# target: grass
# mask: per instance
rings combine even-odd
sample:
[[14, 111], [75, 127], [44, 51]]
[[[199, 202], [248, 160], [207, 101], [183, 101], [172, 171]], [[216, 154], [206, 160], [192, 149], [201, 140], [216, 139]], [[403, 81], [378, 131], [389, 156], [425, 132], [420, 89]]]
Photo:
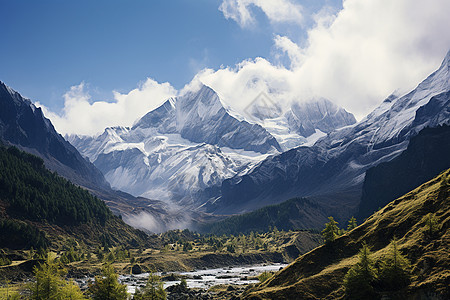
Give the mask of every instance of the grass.
[[[357, 253], [363, 241], [372, 247], [374, 260], [378, 260], [386, 255], [390, 241], [396, 236], [401, 253], [406, 255], [411, 262], [412, 281], [408, 288], [409, 295], [414, 296], [424, 292], [438, 293], [443, 298], [450, 296], [450, 289], [448, 284], [450, 280], [450, 221], [450, 170], [446, 170], [437, 177], [398, 199], [393, 201], [370, 217], [358, 227], [329, 244], [321, 246], [301, 256], [293, 263], [260, 286], [250, 291], [245, 295], [257, 299], [271, 299], [275, 298], [284, 299], [298, 296], [297, 299], [308, 299], [321, 298], [338, 299], [343, 297], [342, 280], [347, 271], [357, 260]], [[433, 214], [440, 225], [433, 236], [428, 235], [427, 221], [429, 214]]]

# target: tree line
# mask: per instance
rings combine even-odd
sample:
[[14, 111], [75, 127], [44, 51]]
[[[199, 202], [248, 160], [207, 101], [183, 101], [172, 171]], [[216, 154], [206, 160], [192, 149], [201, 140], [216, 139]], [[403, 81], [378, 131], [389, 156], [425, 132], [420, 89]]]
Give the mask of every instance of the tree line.
[[40, 221], [45, 220], [51, 223], [61, 225], [75, 225], [92, 221], [97, 221], [103, 223], [113, 215], [106, 206], [104, 202], [92, 195], [87, 191], [75, 185], [53, 172], [47, 170], [42, 159], [38, 157], [19, 150], [14, 147], [8, 147], [0, 146], [0, 193], [2, 196], [2, 201], [6, 201], [8, 215], [14, 218], [35, 221]]

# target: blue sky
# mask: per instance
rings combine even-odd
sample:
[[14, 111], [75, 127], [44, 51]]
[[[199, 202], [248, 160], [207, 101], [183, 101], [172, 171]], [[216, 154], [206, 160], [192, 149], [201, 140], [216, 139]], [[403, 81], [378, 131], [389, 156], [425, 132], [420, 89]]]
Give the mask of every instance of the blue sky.
[[[279, 25], [275, 29], [258, 9], [253, 9], [258, 18], [258, 25], [250, 28], [241, 28], [237, 23], [226, 19], [219, 9], [221, 0], [124, 1], [93, 1], [89, 0], [67, 1], [5, 1], [1, 0], [0, 26], [4, 43], [0, 50], [0, 79], [25, 95], [54, 109], [59, 109], [63, 106], [62, 96], [70, 87], [83, 81], [89, 84], [93, 98], [112, 98], [112, 90], [125, 92], [135, 88], [139, 82], [151, 77], [159, 82], [169, 81], [174, 87], [179, 88], [188, 83], [199, 70], [205, 67], [216, 69], [223, 65], [232, 66], [248, 58], [263, 57], [271, 59], [274, 33], [288, 34], [299, 41], [305, 33], [300, 26]], [[316, 4], [329, 1], [304, 1], [312, 11], [321, 8]]]
[[[437, 68], [450, 47], [450, 0], [440, 0], [183, 0], [147, 1], [143, 0], [0, 0], [0, 80], [42, 106], [46, 115], [61, 133], [95, 134], [107, 126], [130, 126], [138, 118], [170, 96], [176, 96], [186, 84], [199, 81], [212, 87], [225, 103], [237, 111], [263, 91], [278, 102], [306, 101], [314, 97], [324, 97], [347, 109], [361, 119], [395, 90], [399, 93], [407, 92]], [[80, 123], [80, 114], [85, 119]]]

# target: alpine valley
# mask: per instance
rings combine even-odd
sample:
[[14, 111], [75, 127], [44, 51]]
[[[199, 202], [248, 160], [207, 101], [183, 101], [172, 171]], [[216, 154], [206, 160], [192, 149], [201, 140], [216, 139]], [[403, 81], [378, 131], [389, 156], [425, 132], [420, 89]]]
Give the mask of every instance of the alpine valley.
[[[136, 299], [150, 291], [166, 294], [160, 280], [165, 281], [169, 299], [376, 299], [449, 299], [449, 243], [450, 55], [449, 51], [439, 68], [407, 94], [389, 96], [373, 111], [358, 122], [352, 114], [323, 98], [302, 99], [286, 108], [279, 107], [263, 92], [243, 111], [235, 111], [211, 88], [203, 84], [193, 85], [143, 115], [130, 127], [111, 127], [94, 136], [60, 135], [40, 108], [0, 81], [0, 275], [17, 283], [18, 297], [41, 293], [38, 278], [28, 285], [22, 283], [48, 269], [64, 265], [85, 292], [80, 298], [94, 293], [105, 277], [118, 284], [114, 269], [118, 271]], [[277, 272], [250, 275], [252, 268], [236, 277], [237, 284], [226, 284], [209, 288], [211, 274], [224, 267], [261, 264], [273, 271], [288, 263], [293, 263]], [[54, 288], [68, 294], [71, 285], [59, 284]], [[142, 273], [162, 272], [155, 276], [150, 273], [147, 285], [142, 282]], [[232, 280], [229, 268], [227, 275], [215, 276], [217, 280]], [[369, 279], [357, 277], [365, 265]], [[395, 269], [389, 269], [391, 254], [395, 257]], [[200, 269], [203, 275], [180, 273]], [[103, 265], [103, 274], [87, 285], [87, 281], [100, 273]], [[188, 289], [199, 286], [200, 281], [210, 289]], [[398, 286], [393, 283], [398, 277], [404, 279]], [[348, 223], [346, 230], [336, 225]]]

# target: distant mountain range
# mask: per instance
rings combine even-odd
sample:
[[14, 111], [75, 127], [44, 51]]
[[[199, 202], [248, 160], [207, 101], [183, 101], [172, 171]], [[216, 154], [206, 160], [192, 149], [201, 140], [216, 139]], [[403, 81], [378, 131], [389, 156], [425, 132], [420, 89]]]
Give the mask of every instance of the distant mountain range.
[[[309, 138], [317, 132], [324, 133], [355, 122], [353, 115], [324, 99], [320, 99], [293, 107], [286, 112], [263, 117], [261, 109], [251, 112], [256, 116], [250, 121], [229, 112], [224, 106], [218, 95], [209, 87], [201, 85], [198, 89], [168, 100], [160, 106], [139, 119], [132, 128], [117, 127], [105, 129], [103, 134], [96, 136], [69, 136], [68, 140], [85, 156], [89, 158], [104, 174], [113, 187], [133, 194], [159, 200], [170, 201], [187, 206], [198, 204], [197, 197], [198, 192], [211, 187], [220, 185], [223, 180], [239, 175], [245, 174], [264, 158], [281, 152], [289, 143], [297, 145], [307, 142]], [[288, 139], [284, 133], [288, 132]]]
[[[251, 211], [262, 206], [277, 203], [290, 198], [307, 196], [328, 207], [336, 207], [336, 214], [343, 212], [346, 217], [357, 211], [366, 170], [380, 163], [388, 161], [397, 156], [405, 150], [411, 138], [425, 127], [435, 127], [442, 124], [449, 124], [450, 118], [449, 92], [450, 88], [450, 51], [446, 56], [439, 69], [418, 85], [414, 90], [403, 96], [390, 95], [382, 104], [366, 117], [356, 124], [332, 131], [317, 141], [312, 147], [299, 147], [268, 158], [260, 163], [248, 173], [225, 180], [220, 187], [214, 191], [207, 191], [206, 196], [201, 200], [204, 210], [215, 213], [241, 213]], [[210, 198], [205, 205], [205, 198]]]
[[[357, 213], [366, 171], [401, 154], [407, 147], [410, 140], [426, 127], [434, 127], [449, 123], [450, 51], [439, 68], [413, 90], [404, 96], [391, 95], [377, 108], [357, 124], [354, 116], [326, 99], [318, 98], [300, 102], [283, 111], [268, 99], [257, 99], [242, 115], [228, 108], [211, 88], [201, 85], [175, 98], [169, 99], [137, 121], [132, 127], [113, 127], [96, 136], [67, 136], [68, 142], [56, 132], [50, 121], [30, 101], [0, 82], [0, 140], [44, 159], [46, 166], [75, 183], [88, 189], [107, 203], [117, 215], [149, 217], [150, 221], [134, 220], [134, 225], [144, 227], [143, 223], [157, 224], [161, 230], [190, 225], [190, 220], [206, 221], [217, 216], [243, 213], [298, 197], [308, 197], [314, 207], [314, 212], [305, 207], [298, 215], [312, 215], [321, 210], [317, 225], [323, 221], [324, 213], [332, 212], [340, 220]], [[298, 222], [312, 227], [314, 222]]]

